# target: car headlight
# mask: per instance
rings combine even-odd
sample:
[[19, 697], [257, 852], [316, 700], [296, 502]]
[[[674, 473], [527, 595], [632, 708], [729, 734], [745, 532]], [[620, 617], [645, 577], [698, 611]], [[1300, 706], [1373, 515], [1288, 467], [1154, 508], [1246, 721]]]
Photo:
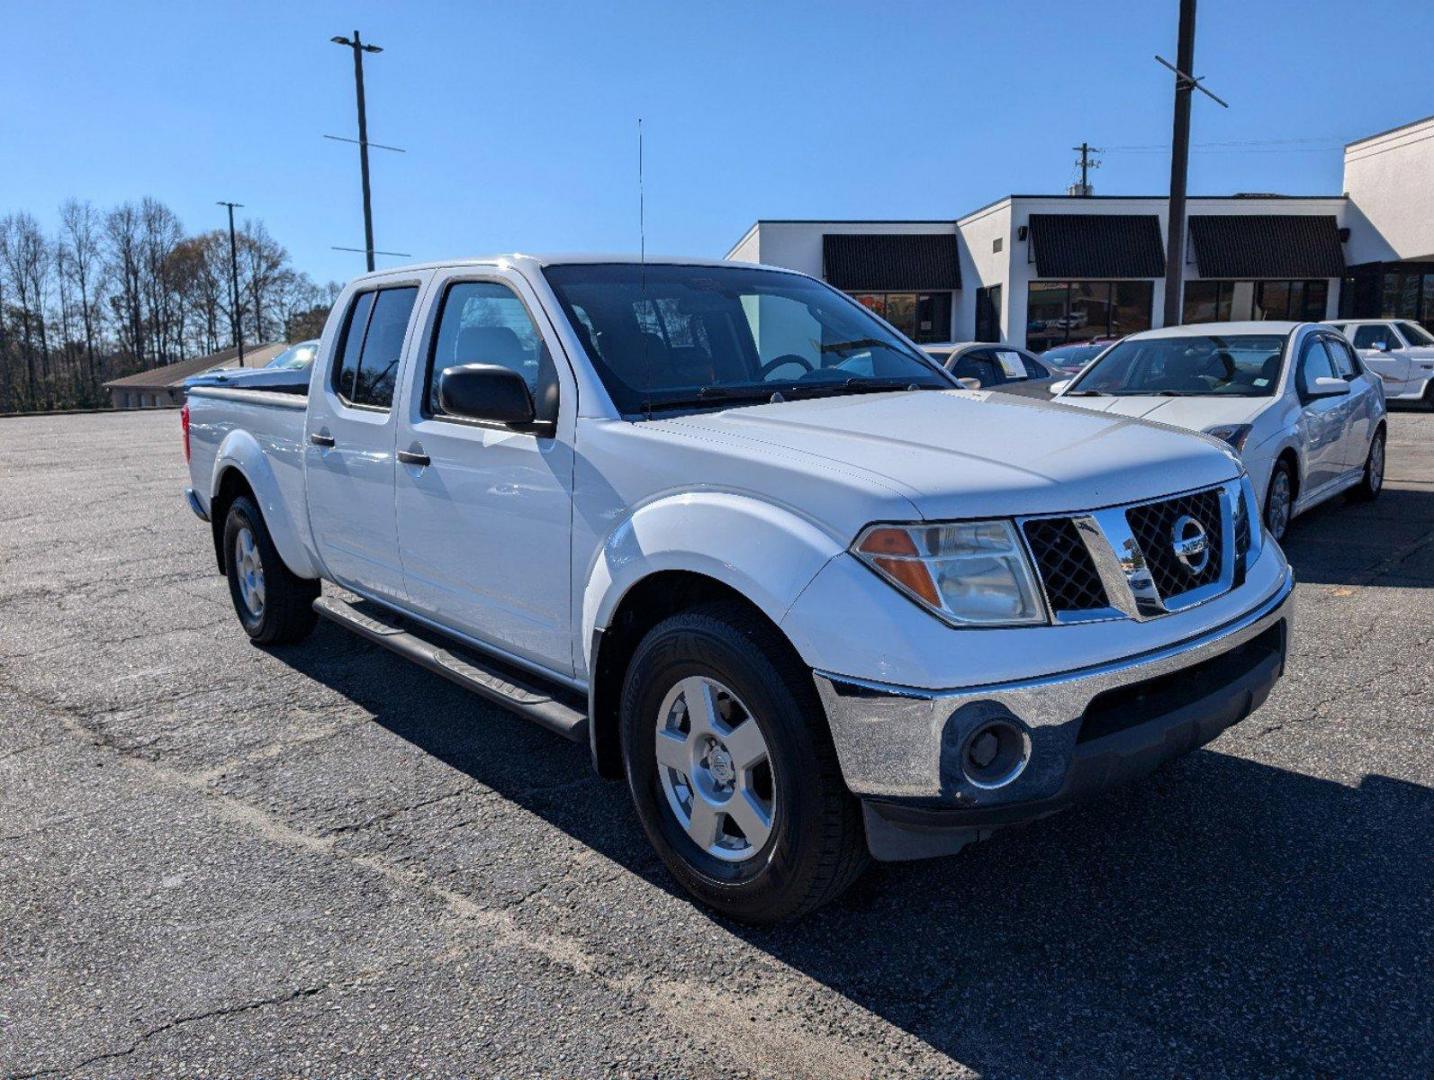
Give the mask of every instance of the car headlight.
[[1246, 441], [1252, 430], [1252, 425], [1246, 424], [1220, 425], [1205, 429], [1204, 433], [1220, 439], [1226, 442], [1238, 452], [1242, 452]]
[[932, 613], [954, 625], [977, 627], [1038, 624], [1047, 622], [1036, 581], [1013, 522], [1001, 520], [923, 525], [872, 525], [853, 543], [852, 552], [876, 573]]

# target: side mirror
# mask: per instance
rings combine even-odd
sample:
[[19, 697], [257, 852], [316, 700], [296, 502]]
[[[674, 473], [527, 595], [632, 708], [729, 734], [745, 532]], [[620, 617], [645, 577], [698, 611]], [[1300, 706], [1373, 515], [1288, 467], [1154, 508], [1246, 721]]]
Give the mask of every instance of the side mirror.
[[444, 369], [439, 376], [439, 401], [445, 413], [455, 417], [513, 425], [529, 425], [535, 421], [535, 408], [531, 393], [524, 378], [512, 369], [496, 365], [475, 363], [454, 366]]
[[1344, 379], [1326, 376], [1315, 378], [1313, 386], [1309, 387], [1309, 397], [1321, 397], [1345, 395], [1351, 391], [1348, 382]]
[[1390, 343], [1385, 340], [1380, 340], [1373, 343], [1373, 348], [1377, 351], [1382, 352], [1386, 352], [1390, 351], [1391, 347]]
[[957, 377], [955, 381], [965, 389], [973, 391], [982, 389], [982, 385], [979, 379], [971, 377]]
[[1048, 389], [1049, 393], [1054, 396], [1058, 395], [1066, 390], [1070, 384], [1070, 379], [1064, 379], [1049, 384]]

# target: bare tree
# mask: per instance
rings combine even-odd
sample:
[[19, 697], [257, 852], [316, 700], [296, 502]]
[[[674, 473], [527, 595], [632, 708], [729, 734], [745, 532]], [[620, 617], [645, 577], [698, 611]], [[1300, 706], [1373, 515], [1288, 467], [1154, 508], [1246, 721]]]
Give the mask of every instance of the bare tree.
[[77, 296], [84, 343], [85, 377], [89, 401], [98, 401], [100, 376], [97, 360], [97, 339], [100, 327], [101, 293], [101, 224], [99, 216], [90, 203], [69, 199], [61, 207], [61, 232], [60, 249], [64, 253], [62, 276], [67, 277]]
[[51, 269], [51, 250], [37, 222], [29, 213], [17, 213], [0, 220], [0, 269], [8, 280], [10, 293], [16, 298], [21, 330], [21, 347], [26, 373], [25, 401], [32, 409], [43, 399], [51, 403], [53, 389], [49, 384], [49, 350], [44, 314]]
[[110, 299], [116, 318], [120, 349], [131, 357], [129, 367], [140, 368], [144, 366], [147, 338], [143, 302], [143, 251], [140, 212], [134, 204], [127, 202], [110, 211], [105, 220], [108, 270], [116, 288]]

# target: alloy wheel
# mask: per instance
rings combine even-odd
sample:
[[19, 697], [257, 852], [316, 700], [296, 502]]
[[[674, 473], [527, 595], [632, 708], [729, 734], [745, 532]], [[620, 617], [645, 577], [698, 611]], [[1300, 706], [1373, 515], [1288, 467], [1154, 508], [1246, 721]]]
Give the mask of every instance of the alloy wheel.
[[1265, 528], [1267, 532], [1277, 541], [1282, 539], [1289, 524], [1291, 495], [1289, 474], [1286, 468], [1278, 468], [1272, 477], [1270, 490], [1267, 500]]
[[707, 855], [729, 862], [740, 862], [757, 855], [771, 835], [776, 813], [775, 780], [766, 739], [756, 719], [732, 691], [717, 680], [692, 675], [679, 681], [665, 696], [656, 719], [656, 764], [667, 805], [688, 837]]
[[234, 560], [240, 597], [249, 615], [256, 620], [262, 618], [265, 604], [265, 587], [262, 561], [251, 529], [247, 525], [241, 527], [236, 534], [234, 548]]

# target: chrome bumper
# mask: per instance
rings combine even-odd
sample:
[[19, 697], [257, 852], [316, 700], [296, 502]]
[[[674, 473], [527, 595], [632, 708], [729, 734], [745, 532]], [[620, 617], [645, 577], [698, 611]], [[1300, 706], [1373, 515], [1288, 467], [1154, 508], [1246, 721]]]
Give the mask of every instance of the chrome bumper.
[[[1110, 785], [1205, 743], [1258, 706], [1281, 673], [1292, 621], [1293, 574], [1288, 571], [1277, 590], [1245, 614], [1214, 631], [1160, 650], [1102, 665], [1024, 681], [936, 691], [886, 685], [818, 671], [815, 678], [847, 785], [868, 802], [869, 837], [874, 809], [884, 820], [936, 814], [930, 824], [985, 829], [1050, 813], [1076, 797]], [[973, 784], [962, 770], [961, 751], [970, 732], [994, 719], [1014, 723], [1028, 740], [1028, 764], [1013, 781], [996, 788]], [[1131, 701], [1105, 694], [1133, 687]], [[1199, 668], [1177, 682], [1161, 678]]]

